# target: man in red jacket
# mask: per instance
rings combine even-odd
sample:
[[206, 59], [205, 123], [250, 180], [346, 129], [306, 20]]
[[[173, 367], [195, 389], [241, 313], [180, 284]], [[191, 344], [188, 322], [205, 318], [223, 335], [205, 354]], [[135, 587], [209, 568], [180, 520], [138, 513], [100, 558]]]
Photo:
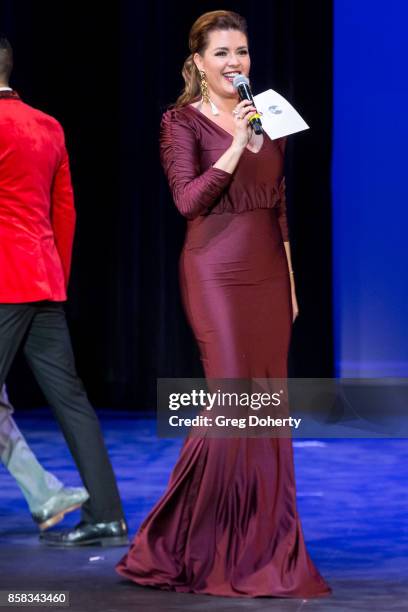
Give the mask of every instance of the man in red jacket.
[[127, 530], [115, 478], [103, 440], [98, 420], [76, 371], [63, 305], [70, 273], [71, 257], [75, 223], [75, 213], [68, 158], [62, 127], [55, 119], [25, 104], [15, 92], [7, 88], [12, 66], [12, 48], [4, 36], [0, 41], [0, 157], [0, 388], [3, 384], [18, 349], [21, 345], [30, 366], [56, 416], [90, 497], [82, 507], [82, 520], [73, 530], [46, 533], [41, 537], [47, 544], [64, 547], [91, 544], [121, 545], [127, 542]]

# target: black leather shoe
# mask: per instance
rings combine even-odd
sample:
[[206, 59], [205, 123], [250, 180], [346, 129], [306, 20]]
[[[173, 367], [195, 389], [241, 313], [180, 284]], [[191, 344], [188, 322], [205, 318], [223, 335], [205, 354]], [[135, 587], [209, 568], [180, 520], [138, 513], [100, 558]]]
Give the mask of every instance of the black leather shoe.
[[82, 521], [74, 528], [59, 532], [53, 531], [41, 534], [39, 539], [47, 545], [50, 546], [66, 548], [78, 546], [102, 546], [106, 547], [113, 546], [123, 546], [129, 543], [127, 526], [124, 520], [103, 523], [90, 523]]
[[87, 491], [82, 487], [75, 488], [71, 487], [63, 487], [45, 503], [41, 509], [32, 513], [32, 518], [38, 525], [41, 531], [48, 529], [63, 520], [64, 516], [68, 513], [80, 508], [85, 501], [89, 498]]

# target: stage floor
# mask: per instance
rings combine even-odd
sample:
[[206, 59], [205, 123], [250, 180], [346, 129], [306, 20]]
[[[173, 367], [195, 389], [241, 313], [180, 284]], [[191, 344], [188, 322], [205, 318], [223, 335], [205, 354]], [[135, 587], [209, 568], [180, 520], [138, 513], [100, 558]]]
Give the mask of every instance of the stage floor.
[[[299, 440], [294, 442], [299, 508], [308, 549], [319, 570], [333, 588], [333, 596], [321, 600], [235, 599], [174, 593], [139, 587], [123, 580], [114, 572], [114, 565], [127, 548], [84, 548], [71, 550], [51, 549], [39, 544], [37, 532], [20, 491], [4, 468], [0, 465], [0, 590], [39, 590], [70, 591], [71, 612], [160, 611], [234, 611], [238, 610], [317, 611], [406, 611], [408, 598], [408, 446], [406, 440], [354, 440]], [[164, 489], [182, 441], [156, 439], [155, 421], [149, 417], [140, 418], [127, 413], [99, 411], [106, 441], [118, 479], [131, 535]], [[80, 485], [79, 479], [60, 432], [47, 410], [16, 414], [16, 419], [39, 459], [67, 485]], [[77, 522], [79, 514], [74, 512], [60, 526], [71, 526]]]

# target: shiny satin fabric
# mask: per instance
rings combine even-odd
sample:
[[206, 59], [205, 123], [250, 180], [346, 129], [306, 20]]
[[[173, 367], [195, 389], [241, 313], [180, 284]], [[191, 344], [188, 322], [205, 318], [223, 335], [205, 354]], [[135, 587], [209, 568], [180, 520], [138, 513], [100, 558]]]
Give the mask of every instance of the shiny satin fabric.
[[[292, 319], [290, 284], [284, 242], [288, 238], [283, 175], [283, 142], [271, 142], [266, 136], [259, 153], [244, 151], [236, 171], [231, 175], [212, 166], [231, 142], [231, 136], [192, 106], [166, 112], [162, 122], [161, 156], [176, 205], [188, 220], [186, 237], [180, 261], [180, 282], [185, 311], [199, 346], [206, 377], [219, 379], [286, 378]], [[128, 553], [117, 566], [118, 573], [138, 583], [170, 590], [228, 596], [320, 597], [331, 592], [308, 555], [297, 510], [292, 445], [289, 438], [211, 438], [205, 435], [186, 439], [164, 494], [141, 525]]]
[[0, 303], [20, 303], [44, 300], [61, 301], [66, 300], [66, 286], [69, 278], [75, 223], [75, 215], [68, 157], [65, 146], [63, 130], [55, 119], [23, 103], [14, 92], [0, 94]]

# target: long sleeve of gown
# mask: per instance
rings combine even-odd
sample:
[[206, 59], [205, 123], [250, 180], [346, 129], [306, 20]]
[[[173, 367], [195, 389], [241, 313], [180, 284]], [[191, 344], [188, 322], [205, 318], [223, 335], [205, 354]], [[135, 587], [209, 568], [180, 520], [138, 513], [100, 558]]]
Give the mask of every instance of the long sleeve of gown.
[[168, 180], [175, 204], [180, 212], [189, 219], [193, 219], [206, 211], [213, 206], [231, 180], [232, 174], [212, 166], [205, 171], [201, 173], [199, 161], [199, 143], [195, 132], [185, 116], [177, 109], [173, 109], [164, 113], [161, 124], [160, 137], [160, 151], [161, 161]]
[[[279, 185], [279, 200], [277, 206], [277, 214], [280, 228], [282, 236], [283, 242], [289, 241], [289, 232], [287, 216], [286, 201], [286, 192], [285, 177], [283, 176]], [[285, 151], [287, 138], [285, 137], [280, 139], [279, 144], [284, 157]]]

